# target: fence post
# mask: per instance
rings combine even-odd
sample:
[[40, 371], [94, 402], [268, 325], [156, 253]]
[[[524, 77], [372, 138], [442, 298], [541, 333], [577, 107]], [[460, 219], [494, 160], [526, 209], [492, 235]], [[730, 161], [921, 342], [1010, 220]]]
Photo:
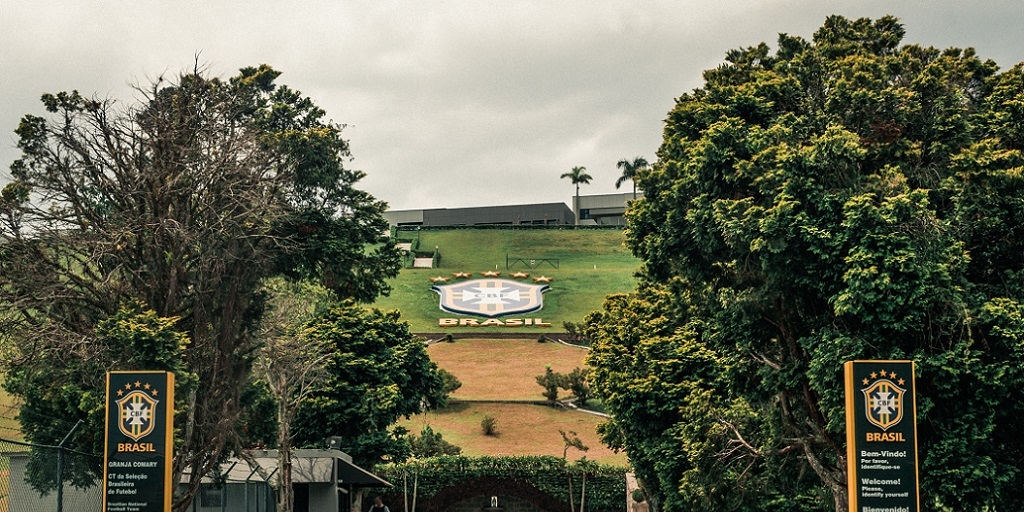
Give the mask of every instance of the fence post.
[[73, 432], [79, 427], [83, 420], [78, 420], [78, 421], [67, 434], [58, 445], [57, 462], [57, 512], [63, 512], [63, 459], [64, 445], [70, 438]]

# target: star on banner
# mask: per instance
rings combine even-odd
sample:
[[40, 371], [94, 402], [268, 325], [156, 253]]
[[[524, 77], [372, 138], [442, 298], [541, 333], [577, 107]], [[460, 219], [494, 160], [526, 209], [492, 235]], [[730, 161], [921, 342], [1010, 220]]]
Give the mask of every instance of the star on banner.
[[553, 279], [552, 277], [544, 276], [543, 275], [538, 277], [533, 278], [534, 281], [538, 283], [546, 283], [544, 284], [550, 283]]
[[487, 277], [496, 277], [500, 276], [500, 272], [494, 271], [485, 271], [480, 273], [482, 276]]
[[511, 273], [511, 277], [519, 279], [524, 279], [529, 277], [530, 275], [529, 273], [521, 272], [517, 272], [512, 274]]
[[449, 281], [449, 279], [442, 276], [438, 276], [436, 277], [432, 277], [428, 280], [432, 283], [439, 283], [437, 282], [443, 283]]
[[472, 275], [468, 272], [455, 272], [450, 275], [455, 278], [468, 278]]

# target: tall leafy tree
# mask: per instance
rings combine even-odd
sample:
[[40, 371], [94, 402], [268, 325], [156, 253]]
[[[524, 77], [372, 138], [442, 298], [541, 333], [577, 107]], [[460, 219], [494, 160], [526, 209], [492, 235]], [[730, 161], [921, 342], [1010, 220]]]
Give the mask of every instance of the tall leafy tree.
[[407, 323], [401, 321], [398, 311], [383, 312], [376, 309], [365, 309], [350, 302], [345, 302], [317, 316], [302, 328], [302, 337], [309, 342], [327, 347], [326, 377], [300, 401], [293, 428], [296, 446], [322, 446], [328, 436], [341, 437], [341, 448], [352, 456], [356, 463], [369, 467], [385, 458], [402, 461], [411, 454], [405, 429], [391, 427], [401, 418], [411, 416], [427, 408], [443, 406], [446, 400], [446, 382], [436, 365], [431, 361], [422, 340], [409, 332]]
[[612, 298], [588, 320], [594, 387], [615, 417], [602, 431], [608, 443], [626, 450], [655, 505], [666, 510], [848, 510], [842, 362], [855, 359], [911, 359], [917, 362], [918, 416], [921, 484], [925, 510], [1015, 510], [1024, 508], [1023, 440], [1014, 434], [1024, 409], [1024, 260], [1024, 159], [1020, 126], [1024, 126], [1024, 67], [1002, 71], [970, 50], [900, 46], [905, 30], [893, 17], [851, 20], [833, 15], [810, 40], [781, 34], [774, 54], [766, 44], [730, 51], [723, 66], [704, 72], [705, 86], [680, 97], [667, 119], [657, 167], [637, 180], [645, 193], [628, 215], [627, 242], [644, 264], [637, 292]]
[[616, 180], [615, 185], [617, 190], [620, 186], [628, 180], [632, 182], [633, 190], [633, 199], [636, 200], [636, 177], [638, 172], [647, 168], [649, 164], [645, 158], [641, 156], [636, 156], [632, 160], [626, 159], [619, 160], [616, 167], [622, 170], [622, 175]]
[[586, 173], [586, 168], [582, 166], [574, 166], [571, 172], [563, 173], [560, 177], [560, 179], [564, 179], [568, 178], [575, 187], [575, 203], [574, 208], [576, 216], [576, 223], [578, 226], [580, 220], [579, 205], [579, 186], [582, 184], [589, 184], [592, 178], [593, 177]]
[[[277, 468], [271, 480], [277, 500], [277, 511], [292, 512], [294, 508], [292, 449], [292, 425], [300, 403], [327, 377], [326, 363], [331, 353], [328, 345], [302, 337], [300, 327], [330, 303], [331, 293], [325, 289], [308, 282], [293, 283], [276, 278], [269, 281], [267, 285], [270, 296], [267, 312], [262, 319], [263, 328], [260, 333], [261, 346], [255, 360], [254, 371], [258, 384], [268, 392], [269, 398], [276, 404], [276, 434], [273, 444], [277, 449]], [[254, 423], [253, 418], [244, 418], [247, 427]], [[256, 461], [243, 452], [243, 456], [252, 464]]]
[[[368, 250], [380, 234], [385, 205], [354, 187], [363, 174], [345, 167], [350, 154], [340, 126], [324, 119], [325, 113], [300, 93], [275, 83], [279, 73], [265, 66], [246, 68], [226, 82], [197, 70], [138, 90], [139, 101], [124, 104], [87, 98], [76, 92], [43, 95], [47, 116], [26, 115], [17, 130], [22, 157], [11, 165], [12, 180], [0, 197], [0, 303], [9, 313], [0, 324], [0, 336], [12, 342], [6, 365], [8, 389], [21, 397], [33, 392], [39, 399], [25, 400], [22, 417], [86, 418], [98, 413], [83, 401], [76, 410], [66, 410], [60, 371], [105, 341], [95, 329], [127, 303], [139, 303], [161, 318], [175, 318], [174, 329], [189, 339], [181, 354], [185, 371], [196, 378], [181, 380], [174, 475], [192, 474], [174, 508], [185, 511], [199, 486], [199, 477], [214, 468], [224, 453], [237, 445], [234, 427], [241, 412], [241, 394], [250, 376], [257, 326], [263, 310], [265, 278], [272, 275], [316, 279], [342, 296], [367, 301], [387, 290], [385, 279], [398, 273], [398, 252], [386, 246]], [[30, 440], [54, 445], [62, 436], [41, 430], [29, 433]], [[111, 360], [106, 369], [129, 368], [133, 354], [127, 352]], [[87, 451], [99, 452], [98, 439]]]

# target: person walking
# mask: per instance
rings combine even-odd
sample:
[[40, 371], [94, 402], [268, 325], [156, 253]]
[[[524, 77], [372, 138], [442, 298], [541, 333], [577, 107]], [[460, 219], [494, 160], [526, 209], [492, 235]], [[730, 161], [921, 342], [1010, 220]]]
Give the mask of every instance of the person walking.
[[384, 505], [380, 496], [374, 497], [374, 504], [370, 507], [369, 512], [390, 512], [388, 506]]

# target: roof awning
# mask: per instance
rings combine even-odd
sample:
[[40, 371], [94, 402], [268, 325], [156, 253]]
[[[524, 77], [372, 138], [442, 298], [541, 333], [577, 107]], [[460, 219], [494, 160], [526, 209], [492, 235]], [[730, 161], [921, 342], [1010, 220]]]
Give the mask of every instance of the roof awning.
[[343, 459], [338, 459], [338, 484], [356, 487], [393, 487], [392, 484], [361, 468]]
[[[390, 483], [352, 463], [350, 456], [338, 450], [324, 450], [300, 449], [292, 451], [292, 482], [297, 483], [331, 483], [334, 466], [337, 464], [337, 484], [355, 487], [394, 487]], [[232, 457], [222, 464], [220, 480], [208, 475], [202, 481], [212, 483], [217, 480], [229, 483], [242, 483], [265, 482], [264, 475], [273, 480], [278, 470], [277, 461], [278, 452], [274, 450], [257, 450], [249, 452], [250, 460], [254, 462], [255, 466], [239, 457]]]

